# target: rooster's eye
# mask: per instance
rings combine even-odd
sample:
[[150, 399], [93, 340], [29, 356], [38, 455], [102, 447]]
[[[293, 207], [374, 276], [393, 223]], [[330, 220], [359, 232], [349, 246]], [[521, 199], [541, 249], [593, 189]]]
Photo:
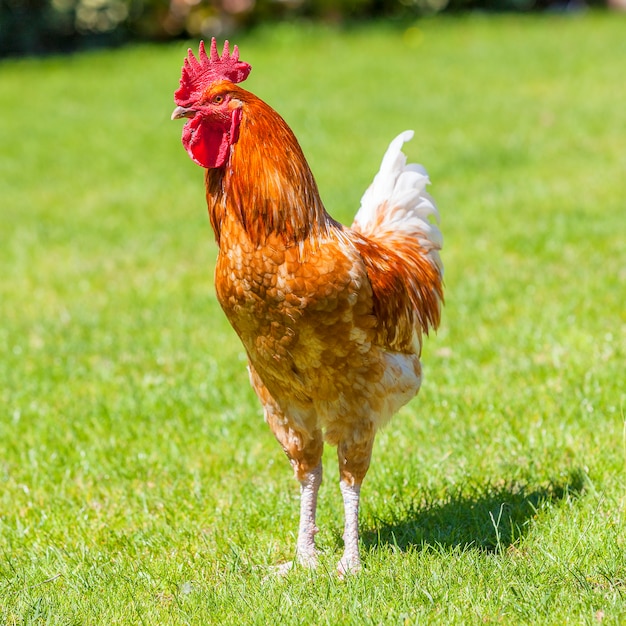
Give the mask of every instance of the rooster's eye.
[[224, 97], [221, 95], [216, 95], [213, 99], [213, 103], [216, 104], [220, 104], [224, 101]]

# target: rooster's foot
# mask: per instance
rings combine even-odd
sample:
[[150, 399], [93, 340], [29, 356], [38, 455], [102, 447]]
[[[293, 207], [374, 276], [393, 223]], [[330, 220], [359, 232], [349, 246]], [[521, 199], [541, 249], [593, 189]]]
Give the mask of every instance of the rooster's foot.
[[311, 554], [298, 555], [295, 560], [269, 567], [269, 574], [264, 579], [275, 578], [282, 578], [288, 575], [294, 568], [303, 568], [313, 570], [317, 568], [318, 564], [318, 558], [316, 553]]
[[360, 558], [348, 557], [344, 555], [337, 565], [337, 574], [341, 580], [347, 577], [345, 576], [358, 574], [362, 568]]

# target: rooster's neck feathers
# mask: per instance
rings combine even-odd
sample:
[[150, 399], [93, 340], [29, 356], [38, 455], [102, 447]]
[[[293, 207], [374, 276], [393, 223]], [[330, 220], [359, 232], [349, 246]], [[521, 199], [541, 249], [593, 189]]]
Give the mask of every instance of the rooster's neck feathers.
[[282, 117], [268, 105], [250, 93], [242, 90], [243, 110], [238, 140], [232, 147], [230, 157], [223, 168], [206, 170], [207, 199], [211, 221], [218, 243], [224, 220], [237, 220], [255, 245], [263, 245], [268, 237], [278, 235], [288, 245], [294, 245], [311, 237], [322, 236], [332, 228], [342, 228], [325, 211], [313, 175], [295, 136]]

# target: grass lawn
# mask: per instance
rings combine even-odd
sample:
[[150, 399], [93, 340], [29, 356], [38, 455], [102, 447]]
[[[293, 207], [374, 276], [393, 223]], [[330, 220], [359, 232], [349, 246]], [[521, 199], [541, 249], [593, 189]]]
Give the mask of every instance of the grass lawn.
[[297, 570], [284, 579], [266, 579], [267, 567], [294, 556], [299, 489], [248, 385], [244, 353], [214, 297], [212, 275], [216, 249], [206, 214], [202, 175], [180, 146], [181, 124], [168, 121], [186, 45], [146, 46], [60, 58], [5, 61], [0, 65], [0, 475], [0, 623], [65, 625], [146, 624], [626, 624], [625, 378], [626, 344], [626, 17], [590, 14], [425, 19], [410, 27], [370, 26], [341, 32], [319, 27], [270, 27], [238, 38], [243, 58], [254, 66], [246, 85], [282, 113], [300, 138], [331, 214], [349, 223], [390, 139], [405, 128], [415, 128], [417, 138], [406, 146], [410, 159], [427, 165], [442, 215], [447, 302], [441, 330], [424, 343], [424, 389], [379, 435], [361, 503], [363, 574], [341, 582], [333, 573], [341, 551], [342, 511], [334, 449], [327, 450], [319, 510], [321, 568], [313, 573]]

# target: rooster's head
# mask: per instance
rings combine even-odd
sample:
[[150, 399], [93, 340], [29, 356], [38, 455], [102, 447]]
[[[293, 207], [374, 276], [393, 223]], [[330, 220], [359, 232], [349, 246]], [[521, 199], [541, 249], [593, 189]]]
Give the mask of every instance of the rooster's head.
[[242, 111], [242, 102], [236, 98], [235, 84], [244, 81], [251, 71], [251, 66], [247, 63], [240, 61], [237, 45], [230, 54], [228, 41], [225, 41], [221, 58], [218, 53], [215, 37], [211, 41], [210, 56], [206, 53], [204, 43], [200, 41], [198, 58], [189, 50], [183, 66], [179, 89], [173, 94], [176, 106], [172, 114], [172, 119], [189, 118], [183, 127], [182, 142], [193, 161], [207, 169], [221, 167], [227, 160], [231, 147], [237, 140]]

